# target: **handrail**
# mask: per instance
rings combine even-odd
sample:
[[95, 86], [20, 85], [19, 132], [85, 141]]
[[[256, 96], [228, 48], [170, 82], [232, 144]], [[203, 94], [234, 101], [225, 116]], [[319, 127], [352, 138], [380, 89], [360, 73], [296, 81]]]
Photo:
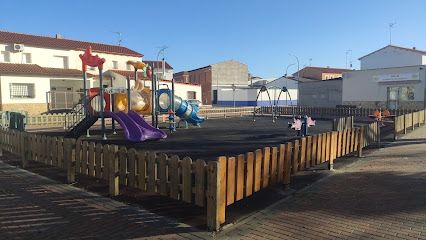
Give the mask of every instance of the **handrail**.
[[70, 112], [65, 115], [65, 124], [66, 132], [68, 133], [75, 129], [74, 131], [75, 131], [79, 130], [76, 128], [78, 124], [82, 122], [87, 121], [88, 117], [90, 117], [90, 113], [87, 108], [83, 103], [89, 101], [84, 101], [84, 97], [79, 100], [79, 101], [71, 110]]

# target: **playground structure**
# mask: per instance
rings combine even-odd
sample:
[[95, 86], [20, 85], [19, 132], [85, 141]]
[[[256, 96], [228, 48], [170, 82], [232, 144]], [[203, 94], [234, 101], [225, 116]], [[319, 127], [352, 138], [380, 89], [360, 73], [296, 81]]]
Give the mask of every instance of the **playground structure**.
[[382, 113], [380, 110], [376, 110], [373, 115], [369, 115], [369, 117], [373, 118], [377, 121], [381, 121], [381, 122], [385, 121], [389, 121], [389, 120], [394, 118], [396, 116], [390, 114], [389, 110], [384, 110]]
[[[172, 81], [172, 89], [159, 89], [156, 77], [151, 74], [151, 67], [147, 66], [141, 62], [128, 61], [127, 63], [133, 66], [135, 70], [135, 84], [131, 89], [130, 84], [130, 76], [127, 76], [127, 88], [113, 87], [114, 72], [111, 75], [111, 87], [103, 88], [102, 70], [105, 59], [92, 55], [91, 47], [88, 47], [84, 54], [79, 54], [83, 64], [83, 90], [84, 94], [81, 100], [72, 110], [70, 114], [66, 119], [67, 134], [64, 136], [77, 138], [86, 132], [86, 136], [90, 136], [89, 131], [90, 127], [100, 118], [101, 119], [102, 139], [106, 141], [105, 128], [105, 118], [112, 118], [112, 128], [115, 134], [115, 121], [119, 123], [123, 129], [127, 140], [131, 142], [138, 142], [153, 139], [160, 139], [168, 137], [164, 132], [158, 129], [158, 114], [169, 114], [170, 131], [175, 131], [174, 115], [179, 116], [183, 120], [197, 126], [205, 119], [197, 116], [198, 108], [189, 104], [184, 100], [174, 95], [174, 81]], [[99, 87], [86, 90], [86, 76], [87, 66], [98, 67], [99, 71]], [[152, 78], [151, 85], [152, 89], [147, 88], [144, 83], [137, 78], [137, 70], [143, 71], [144, 76]], [[141, 115], [148, 115], [152, 113], [152, 124], [147, 123]]]
[[[290, 94], [289, 93], [287, 88], [285, 87], [274, 86], [266, 87], [265, 85], [263, 86], [262, 86], [256, 98], [256, 99], [253, 112], [253, 121], [255, 121], [257, 103], [259, 98], [263, 92], [266, 92], [268, 97], [271, 109], [272, 121], [275, 122], [275, 120], [279, 114], [277, 110], [277, 109], [281, 95], [282, 92], [286, 93], [288, 96], [290, 100], [292, 106], [293, 108], [293, 105]], [[280, 89], [280, 91], [278, 95], [278, 98], [275, 98], [275, 93], [274, 95], [274, 99], [272, 103], [271, 97], [269, 93], [269, 89]], [[294, 110], [293, 112], [293, 118], [294, 116]], [[260, 111], [262, 111], [261, 108]]]
[[298, 118], [293, 118], [293, 123], [288, 123], [288, 127], [297, 131], [298, 131], [298, 136], [308, 136], [308, 128], [312, 126], [315, 126], [315, 120], [312, 120], [310, 116], [309, 118], [307, 115], [302, 119], [300, 115]]

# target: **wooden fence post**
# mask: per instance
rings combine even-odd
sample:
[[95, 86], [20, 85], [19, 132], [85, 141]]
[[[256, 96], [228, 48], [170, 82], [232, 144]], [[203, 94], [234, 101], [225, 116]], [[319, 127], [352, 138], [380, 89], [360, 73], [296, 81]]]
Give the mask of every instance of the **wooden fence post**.
[[67, 139], [67, 144], [65, 146], [67, 149], [67, 153], [66, 157], [67, 161], [66, 160], [67, 168], [67, 181], [68, 183], [72, 183], [75, 182], [75, 171], [76, 173], [75, 166], [75, 146], [76, 140], [74, 139], [69, 139], [68, 141]]
[[421, 111], [418, 111], [417, 114], [417, 119], [418, 127], [420, 127], [421, 119]]
[[218, 200], [219, 202], [219, 223], [224, 223], [225, 221], [226, 204], [226, 200], [227, 174], [226, 170], [227, 168], [227, 158], [223, 156], [219, 157], [218, 156], [217, 163], [218, 161], [219, 181], [220, 187]]
[[408, 118], [407, 120], [408, 116], [408, 114], [404, 114], [403, 117], [404, 115], [403, 119], [404, 117], [404, 135], [408, 132], [406, 131], [407, 129]]
[[209, 231], [218, 231], [220, 227], [220, 186], [221, 188], [220, 179], [220, 173], [219, 171], [220, 167], [220, 163], [217, 161], [209, 161], [208, 164], [208, 179], [207, 210], [207, 224]]
[[23, 135], [22, 148], [21, 156], [22, 160], [22, 168], [24, 169], [28, 167], [28, 152], [29, 152], [27, 148], [31, 146], [29, 145], [28, 140], [28, 134], [25, 134]]
[[358, 145], [359, 143], [358, 148], [358, 157], [362, 157], [362, 150], [364, 142], [363, 143], [364, 135], [364, 126], [361, 126], [360, 129], [359, 136]]
[[330, 150], [329, 170], [333, 170], [334, 159], [336, 158], [337, 142], [337, 132], [335, 131], [334, 130], [331, 134], [330, 146], [327, 146]]
[[380, 148], [381, 146], [381, 142], [380, 135], [381, 131], [380, 130], [380, 125], [378, 120], [376, 123], [376, 134], [377, 144], [377, 148]]
[[[5, 132], [2, 128], [0, 131], [0, 156], [3, 156], [3, 154], [2, 154], [4, 146]], [[3, 125], [2, 127], [4, 127]]]
[[114, 145], [110, 145], [109, 163], [109, 192], [111, 196], [117, 196], [119, 193], [119, 179], [117, 155], [118, 151], [118, 146]]
[[285, 144], [285, 150], [284, 167], [283, 186], [284, 190], [285, 189], [289, 188], [291, 171], [291, 163], [292, 151], [292, 147], [293, 147], [291, 142]]
[[395, 116], [394, 121], [394, 140], [398, 139], [397, 138], [397, 135], [399, 123], [400, 119], [399, 116]]

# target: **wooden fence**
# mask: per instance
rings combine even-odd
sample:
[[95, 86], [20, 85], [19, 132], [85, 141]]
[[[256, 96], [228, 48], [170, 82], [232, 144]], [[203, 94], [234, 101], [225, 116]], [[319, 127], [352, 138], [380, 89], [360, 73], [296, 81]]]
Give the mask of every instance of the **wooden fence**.
[[329, 162], [329, 168], [333, 170], [333, 162], [337, 158], [351, 153], [357, 151], [360, 157], [362, 153], [362, 148], [375, 142], [379, 143], [380, 134], [378, 122], [375, 122], [360, 128], [353, 128], [340, 131], [335, 131], [306, 137], [274, 147], [267, 147], [233, 157], [219, 157], [218, 160], [220, 168], [220, 208], [220, 223], [225, 222], [225, 217], [226, 207], [260, 190], [279, 183], [286, 185], [290, 184], [290, 176], [313, 166], [325, 162]]
[[398, 116], [395, 117], [394, 122], [395, 122], [394, 129], [394, 139], [397, 139], [397, 135], [400, 133], [406, 134], [408, 128], [414, 130], [415, 126], [420, 127], [421, 123], [425, 124], [425, 120], [426, 120], [425, 116], [426, 112], [425, 110], [420, 110], [420, 111], [408, 113]]
[[193, 161], [188, 156], [181, 159], [175, 155], [169, 157], [165, 154], [159, 154], [116, 146], [59, 137], [60, 138], [6, 129], [0, 130], [0, 147], [21, 157], [24, 169], [28, 164], [29, 159], [68, 170], [67, 171], [67, 180], [70, 184], [75, 181], [75, 174], [78, 173], [105, 180], [109, 183], [109, 193], [116, 196], [119, 192], [119, 185], [125, 185], [147, 191], [156, 192], [164, 196], [183, 201], [207, 208], [207, 224], [210, 230], [218, 230], [221, 223], [225, 222], [225, 214], [226, 206], [247, 197], [260, 190], [279, 183], [286, 185], [290, 184], [290, 175], [324, 162], [328, 162], [331, 170], [335, 159], [355, 151], [361, 154], [362, 148], [378, 140], [379, 129], [376, 122], [362, 127], [325, 133], [306, 137], [274, 147], [268, 147], [234, 157], [219, 157], [217, 161], [206, 162], [200, 159]]
[[354, 121], [354, 117], [352, 116], [348, 117], [346, 117], [336, 118], [332, 120], [332, 131], [344, 131], [342, 130], [353, 128]]
[[235, 116], [239, 116], [252, 115], [253, 113], [253, 107], [234, 107], [236, 108], [230, 107], [216, 107], [214, 108], [204, 108], [199, 110], [198, 115], [201, 117], [205, 117], [206, 119], [211, 118], [223, 118]]
[[[386, 109], [374, 108], [353, 108], [345, 107], [337, 108], [315, 107], [303, 107], [297, 106], [291, 107], [278, 106], [275, 110], [281, 115], [292, 115], [294, 110], [294, 115], [304, 115], [320, 117], [323, 116], [345, 116], [364, 117], [368, 117], [369, 115], [373, 115], [376, 110], [383, 111]], [[395, 109], [393, 110], [389, 110], [391, 115], [399, 116], [408, 113], [417, 112], [419, 109]], [[271, 106], [264, 106], [261, 108], [263, 113], [271, 113]]]

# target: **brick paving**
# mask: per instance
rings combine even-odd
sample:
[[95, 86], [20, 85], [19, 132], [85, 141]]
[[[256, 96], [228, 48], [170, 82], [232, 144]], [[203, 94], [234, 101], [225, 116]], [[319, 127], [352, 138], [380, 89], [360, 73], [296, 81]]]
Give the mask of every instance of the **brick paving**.
[[0, 239], [185, 239], [176, 234], [195, 230], [188, 226], [174, 222], [166, 218], [151, 213], [143, 209], [127, 205], [65, 184], [61, 184], [46, 178], [6, 164], [0, 161]]
[[423, 126], [397, 141], [342, 169], [336, 171], [332, 176], [325, 178], [264, 210], [252, 217], [218, 234], [218, 239], [426, 239], [426, 126]]
[[204, 232], [151, 213], [141, 208], [127, 205], [65, 184], [61, 184], [40, 176], [0, 162], [0, 239], [213, 239], [393, 239], [426, 239], [426, 161], [424, 156], [426, 151], [426, 125], [399, 140], [339, 170], [335, 170], [333, 174], [253, 215], [232, 226], [216, 234]]

